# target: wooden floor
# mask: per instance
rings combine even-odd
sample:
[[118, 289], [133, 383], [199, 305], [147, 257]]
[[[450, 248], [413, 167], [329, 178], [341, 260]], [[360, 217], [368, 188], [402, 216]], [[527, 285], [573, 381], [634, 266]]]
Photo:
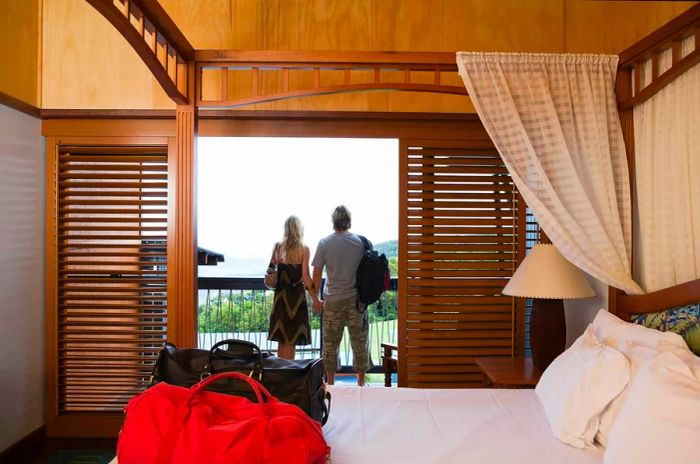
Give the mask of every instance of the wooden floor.
[[116, 440], [64, 440], [44, 439], [39, 446], [23, 449], [9, 455], [5, 454], [0, 457], [0, 464], [108, 464], [114, 457], [116, 453]]

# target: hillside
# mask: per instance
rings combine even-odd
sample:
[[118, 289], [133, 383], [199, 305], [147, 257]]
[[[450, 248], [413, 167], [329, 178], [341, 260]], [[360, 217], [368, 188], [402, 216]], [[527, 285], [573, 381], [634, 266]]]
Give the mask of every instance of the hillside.
[[392, 258], [396, 258], [398, 254], [398, 242], [396, 239], [391, 241], [383, 242], [376, 244], [374, 244], [374, 248], [379, 254], [384, 253], [387, 259]]

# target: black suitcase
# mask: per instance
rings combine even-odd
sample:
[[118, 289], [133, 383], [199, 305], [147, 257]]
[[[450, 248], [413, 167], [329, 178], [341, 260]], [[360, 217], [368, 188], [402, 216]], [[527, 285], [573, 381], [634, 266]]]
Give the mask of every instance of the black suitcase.
[[[239, 340], [225, 340], [215, 344], [211, 350], [195, 349], [177, 349], [174, 344], [166, 343], [160, 353], [152, 373], [151, 386], [161, 382], [186, 387], [190, 387], [209, 375], [232, 371], [243, 373], [256, 379], [276, 397], [281, 401], [297, 405], [312, 418], [325, 425], [330, 409], [330, 393], [326, 391], [326, 372], [322, 359], [293, 360], [280, 359], [268, 352], [262, 352], [258, 346], [250, 342]], [[253, 393], [240, 382], [228, 379], [213, 384], [207, 389], [218, 392], [243, 396], [255, 401]]]

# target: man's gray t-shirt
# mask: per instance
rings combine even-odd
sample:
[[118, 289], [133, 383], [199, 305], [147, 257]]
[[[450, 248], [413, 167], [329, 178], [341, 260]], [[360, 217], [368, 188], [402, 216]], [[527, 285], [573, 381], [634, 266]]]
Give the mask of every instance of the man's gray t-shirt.
[[364, 247], [361, 239], [357, 235], [346, 231], [334, 233], [320, 240], [312, 262], [313, 267], [326, 266], [326, 282], [324, 294], [325, 299], [329, 301], [338, 301], [356, 295], [356, 275], [357, 269], [364, 253]]

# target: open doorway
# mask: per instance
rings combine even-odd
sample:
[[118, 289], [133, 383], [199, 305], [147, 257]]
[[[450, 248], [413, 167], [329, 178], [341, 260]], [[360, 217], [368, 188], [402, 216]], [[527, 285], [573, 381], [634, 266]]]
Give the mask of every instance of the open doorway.
[[[332, 233], [331, 214], [336, 205], [345, 204], [354, 215], [351, 231], [368, 237], [379, 251], [387, 254], [392, 272], [392, 288], [378, 303], [370, 307], [370, 357], [377, 364], [380, 359], [380, 343], [385, 342], [396, 343], [396, 266], [398, 247], [398, 160], [399, 144], [397, 139], [244, 137], [199, 137], [198, 142], [198, 164], [197, 231], [199, 248], [212, 256], [222, 255], [223, 261], [215, 259], [199, 267], [198, 342], [200, 348], [209, 348], [218, 341], [234, 338], [252, 341], [265, 350], [276, 351], [276, 342], [267, 342], [267, 333], [274, 292], [265, 289], [262, 280], [274, 243], [282, 238], [284, 220], [291, 214], [298, 216], [304, 225], [304, 239], [313, 256], [319, 239]], [[311, 315], [312, 343], [297, 350], [297, 357], [319, 357], [322, 337], [320, 317]], [[346, 337], [338, 351], [341, 371], [352, 365], [352, 354]]]

